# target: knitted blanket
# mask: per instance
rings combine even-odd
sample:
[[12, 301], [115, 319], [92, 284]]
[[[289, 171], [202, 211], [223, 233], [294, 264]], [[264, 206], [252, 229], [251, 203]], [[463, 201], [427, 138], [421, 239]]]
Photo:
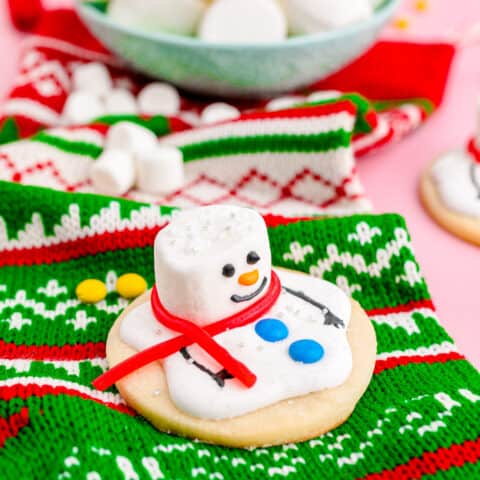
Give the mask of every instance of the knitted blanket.
[[335, 101], [311, 103], [278, 112], [265, 112], [265, 102], [251, 102], [238, 105], [244, 113], [238, 120], [201, 128], [190, 123], [188, 114], [200, 111], [209, 101], [184, 96], [179, 116], [167, 118], [117, 115], [98, 118], [90, 125], [62, 126], [61, 112], [71, 89], [72, 70], [80, 63], [96, 61], [108, 66], [116, 86], [124, 86], [136, 93], [147, 80], [132, 73], [94, 39], [71, 10], [56, 10], [44, 13], [34, 35], [28, 39], [20, 63], [20, 71], [0, 116], [0, 143], [11, 142], [0, 148], [0, 179], [73, 191], [92, 192], [89, 177], [90, 166], [102, 151], [105, 136], [110, 125], [121, 120], [135, 121], [151, 129], [167, 143], [178, 146], [183, 151], [187, 180], [184, 187], [165, 196], [153, 196], [134, 190], [126, 194], [128, 198], [153, 203], [183, 206], [195, 206], [216, 203], [236, 203], [288, 216], [323, 214], [334, 215], [368, 211], [371, 207], [358, 177], [353, 156], [359, 156], [402, 137], [420, 125], [441, 101], [454, 49], [452, 45], [424, 45], [382, 42], [348, 68], [300, 93], [307, 94], [318, 90], [331, 89], [362, 94], [345, 94]]
[[[127, 304], [114, 290], [116, 277], [127, 272], [138, 272], [152, 285], [154, 280], [152, 244], [157, 231], [168, 222], [173, 209], [88, 194], [59, 192], [0, 181], [0, 446], [0, 470], [2, 479], [181, 479], [329, 478], [382, 480], [441, 479], [469, 479], [480, 478], [480, 375], [464, 358], [436, 319], [435, 310], [415, 257], [404, 220], [396, 215], [362, 215], [322, 220], [296, 220], [266, 215], [274, 265], [310, 273], [333, 282], [361, 303], [373, 322], [378, 340], [377, 363], [371, 384], [349, 420], [330, 433], [303, 443], [248, 451], [218, 447], [161, 433], [127, 407], [115, 389], [105, 392], [95, 391], [90, 382], [106, 369], [105, 342], [109, 328]], [[77, 283], [91, 277], [105, 281], [110, 291], [105, 301], [92, 305], [79, 304], [74, 293]]]

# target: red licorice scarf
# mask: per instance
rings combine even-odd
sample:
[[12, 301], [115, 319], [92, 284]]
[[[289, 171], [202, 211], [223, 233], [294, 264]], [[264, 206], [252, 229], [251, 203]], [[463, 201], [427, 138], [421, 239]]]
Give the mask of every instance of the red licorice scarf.
[[476, 163], [480, 163], [480, 150], [478, 146], [476, 144], [475, 138], [473, 138], [469, 140], [467, 147], [468, 152], [470, 153]]
[[197, 343], [232, 375], [242, 382], [247, 388], [255, 385], [256, 377], [245, 365], [234, 358], [220, 345], [215, 341], [213, 337], [225, 331], [243, 326], [253, 322], [259, 318], [269, 310], [277, 300], [281, 292], [281, 283], [276, 273], [272, 271], [270, 286], [265, 295], [259, 300], [238, 313], [202, 328], [190, 321], [171, 315], [162, 304], [155, 286], [153, 288], [151, 294], [151, 303], [152, 311], [159, 322], [166, 327], [179, 333], [180, 335], [144, 350], [123, 361], [100, 376], [93, 381], [93, 387], [103, 391], [124, 377], [150, 363], [167, 357], [190, 345]]

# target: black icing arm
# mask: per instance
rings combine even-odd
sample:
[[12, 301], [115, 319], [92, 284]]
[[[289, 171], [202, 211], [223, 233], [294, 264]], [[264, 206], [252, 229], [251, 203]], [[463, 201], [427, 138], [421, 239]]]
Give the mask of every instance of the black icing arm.
[[476, 164], [472, 162], [472, 163], [470, 166], [470, 178], [473, 185], [477, 192], [477, 198], [479, 198], [480, 200], [480, 186], [476, 178], [476, 174], [475, 170], [477, 165]]
[[301, 291], [296, 291], [284, 286], [281, 287], [290, 294], [295, 296], [300, 299], [321, 310], [321, 311], [325, 318], [324, 325], [332, 325], [337, 328], [345, 328], [345, 324], [344, 321], [334, 314], [333, 314], [329, 308], [313, 299]]

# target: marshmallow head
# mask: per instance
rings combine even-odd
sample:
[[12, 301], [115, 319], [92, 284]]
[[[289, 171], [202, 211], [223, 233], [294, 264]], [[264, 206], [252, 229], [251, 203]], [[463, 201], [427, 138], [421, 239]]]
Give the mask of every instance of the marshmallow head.
[[161, 302], [171, 314], [194, 322], [199, 325], [205, 325], [235, 314], [259, 300], [267, 292], [271, 275], [271, 256], [266, 226], [264, 220], [257, 212], [245, 208], [217, 205], [186, 210], [178, 213], [167, 227], [160, 231], [156, 238], [154, 248], [156, 285]]

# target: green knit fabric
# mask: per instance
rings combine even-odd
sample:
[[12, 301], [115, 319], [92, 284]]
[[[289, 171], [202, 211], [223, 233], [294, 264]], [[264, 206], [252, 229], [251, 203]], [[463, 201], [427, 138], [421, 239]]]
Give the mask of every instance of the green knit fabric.
[[[231, 479], [280, 478], [317, 479], [471, 479], [480, 478], [480, 375], [455, 349], [450, 337], [439, 324], [431, 307], [429, 292], [417, 265], [404, 220], [398, 215], [371, 215], [283, 224], [267, 217], [274, 264], [320, 276], [350, 291], [372, 318], [378, 341], [378, 361], [371, 384], [349, 420], [330, 433], [304, 443], [252, 450], [228, 449], [157, 432], [144, 418], [126, 413], [115, 388], [104, 394], [95, 391], [90, 382], [106, 369], [103, 346], [110, 327], [127, 303], [111, 290], [105, 302], [95, 305], [78, 304], [75, 295], [76, 284], [87, 278], [97, 278], [111, 285], [116, 277], [129, 271], [141, 274], [151, 287], [154, 281], [152, 243], [156, 230], [169, 219], [173, 209], [85, 194], [68, 194], [46, 189], [0, 182], [0, 411], [1, 479], [14, 479]], [[69, 350], [72, 360], [61, 360], [58, 353]], [[40, 351], [49, 351], [52, 358], [37, 359]]]

